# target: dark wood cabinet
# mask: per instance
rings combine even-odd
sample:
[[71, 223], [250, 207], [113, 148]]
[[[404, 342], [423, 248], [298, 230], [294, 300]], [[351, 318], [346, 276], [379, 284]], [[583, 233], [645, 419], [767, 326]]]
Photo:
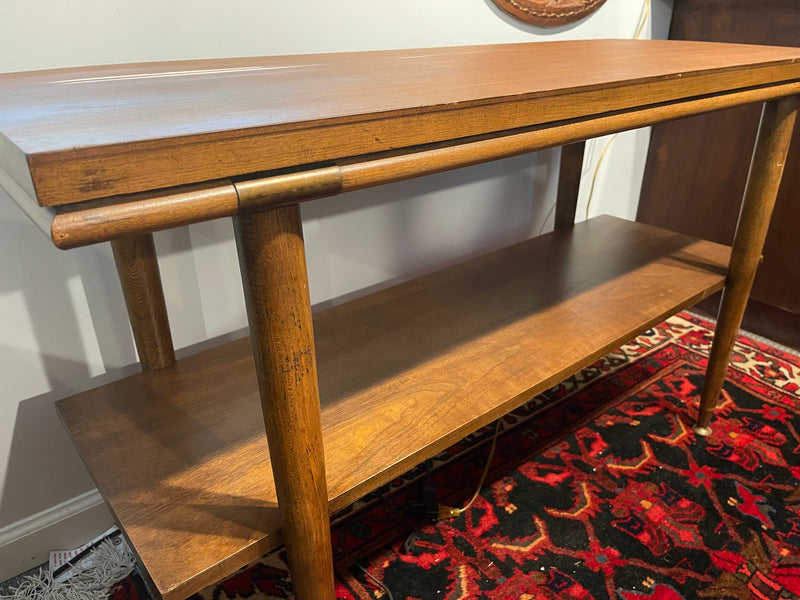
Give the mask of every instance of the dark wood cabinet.
[[[741, 199], [746, 182], [752, 147], [758, 128], [761, 105], [751, 105], [657, 125], [653, 130], [637, 220], [728, 245], [733, 238]], [[800, 134], [796, 128], [774, 214], [764, 250], [764, 259], [755, 282], [743, 328], [795, 347], [800, 347], [800, 175]], [[675, 0], [670, 39], [709, 41], [791, 46], [800, 47], [800, 2], [796, 0]], [[700, 305], [707, 312], [716, 313], [717, 296]]]

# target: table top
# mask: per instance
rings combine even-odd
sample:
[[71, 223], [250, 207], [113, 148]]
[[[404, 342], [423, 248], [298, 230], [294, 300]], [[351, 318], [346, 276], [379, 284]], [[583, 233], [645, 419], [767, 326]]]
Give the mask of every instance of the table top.
[[259, 58], [220, 59], [88, 67], [0, 75], [0, 168], [43, 207], [309, 164], [568, 119], [800, 79], [800, 49], [728, 44], [648, 40], [590, 40]]

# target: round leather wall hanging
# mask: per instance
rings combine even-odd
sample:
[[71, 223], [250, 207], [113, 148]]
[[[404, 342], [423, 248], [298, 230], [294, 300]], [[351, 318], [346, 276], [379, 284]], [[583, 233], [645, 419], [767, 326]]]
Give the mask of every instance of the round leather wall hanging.
[[563, 25], [577, 21], [587, 16], [601, 7], [607, 0], [492, 0], [496, 5], [509, 14], [525, 22], [542, 27], [551, 27]]

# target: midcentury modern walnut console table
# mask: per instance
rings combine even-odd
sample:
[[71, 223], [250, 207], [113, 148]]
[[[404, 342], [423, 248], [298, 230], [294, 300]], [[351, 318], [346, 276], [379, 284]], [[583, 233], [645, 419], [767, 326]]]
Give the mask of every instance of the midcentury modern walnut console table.
[[[329, 514], [501, 415], [664, 318], [725, 286], [725, 295], [699, 411], [697, 432], [706, 434], [759, 257], [793, 127], [800, 84], [800, 50], [684, 42], [634, 42], [609, 40], [116, 66], [15, 74], [0, 77], [0, 182], [61, 249], [111, 240], [144, 372], [59, 402], [60, 413], [91, 473], [160, 594], [171, 600], [188, 596], [286, 540], [298, 599], [333, 599]], [[558, 145], [563, 147], [555, 232], [318, 313], [312, 323], [298, 202]], [[583, 146], [587, 138], [733, 105], [767, 101], [733, 249], [605, 216], [573, 226]], [[234, 342], [175, 362], [151, 232], [224, 216], [234, 217], [252, 341]]]

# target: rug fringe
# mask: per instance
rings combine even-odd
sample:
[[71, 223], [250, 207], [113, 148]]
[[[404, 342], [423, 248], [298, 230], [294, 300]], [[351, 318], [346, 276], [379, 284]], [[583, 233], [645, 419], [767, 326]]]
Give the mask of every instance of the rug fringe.
[[106, 600], [115, 584], [132, 573], [135, 567], [135, 558], [125, 543], [116, 546], [111, 539], [105, 539], [92, 553], [92, 565], [76, 573], [61, 583], [54, 582], [47, 564], [43, 566], [39, 571], [25, 577], [21, 583], [7, 595], [0, 595], [0, 600]]

